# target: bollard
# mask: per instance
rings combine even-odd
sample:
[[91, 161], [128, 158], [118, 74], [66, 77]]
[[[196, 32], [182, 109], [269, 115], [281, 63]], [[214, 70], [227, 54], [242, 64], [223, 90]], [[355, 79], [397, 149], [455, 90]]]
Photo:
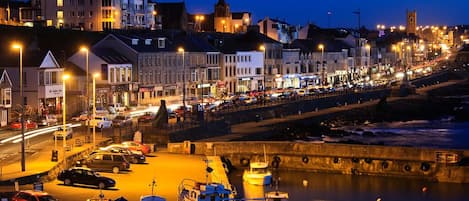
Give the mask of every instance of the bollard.
[[345, 102], [344, 105], [347, 106], [347, 102]]
[[318, 110], [317, 106], [315, 109], [316, 113]]
[[301, 115], [302, 113], [302, 111], [300, 110], [298, 110], [298, 115]]

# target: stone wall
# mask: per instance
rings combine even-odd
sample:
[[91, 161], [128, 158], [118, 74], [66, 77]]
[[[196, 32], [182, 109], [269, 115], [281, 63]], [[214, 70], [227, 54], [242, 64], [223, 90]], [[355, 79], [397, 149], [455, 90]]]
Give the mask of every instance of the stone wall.
[[459, 157], [459, 159], [465, 159], [469, 158], [469, 151], [465, 150], [453, 150], [422, 148], [402, 147], [359, 145], [337, 144], [321, 144], [294, 142], [192, 142], [186, 141], [183, 143], [168, 143], [168, 152], [176, 153], [210, 155], [217, 155], [229, 160], [234, 167], [240, 167], [247, 166], [250, 161], [264, 161], [264, 148], [266, 157], [272, 168], [291, 169], [318, 172], [326, 172], [347, 174], [391, 176], [416, 178], [420, 178], [435, 181], [465, 183], [469, 183], [469, 166], [464, 166], [457, 163], [447, 163], [437, 162], [437, 154], [448, 154]]

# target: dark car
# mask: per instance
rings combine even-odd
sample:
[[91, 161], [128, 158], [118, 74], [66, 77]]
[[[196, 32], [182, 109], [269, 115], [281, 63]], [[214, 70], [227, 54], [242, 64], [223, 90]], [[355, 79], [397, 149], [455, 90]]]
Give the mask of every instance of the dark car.
[[100, 175], [94, 171], [88, 168], [78, 167], [74, 167], [67, 170], [64, 170], [60, 172], [57, 178], [59, 181], [63, 181], [65, 185], [69, 185], [80, 184], [96, 186], [100, 189], [103, 189], [113, 187], [117, 184], [116, 183], [113, 179], [106, 177]]
[[115, 145], [109, 145], [108, 147], [104, 147], [94, 151], [91, 153], [101, 152], [120, 153], [124, 155], [127, 161], [134, 164], [140, 163], [145, 163], [146, 159], [145, 155], [143, 155], [143, 153], [132, 152], [129, 148], [123, 146]]
[[22, 191], [20, 191], [17, 193], [12, 197], [12, 201], [56, 201], [58, 200], [51, 195], [45, 192], [40, 191], [24, 190]]
[[124, 155], [119, 153], [111, 153], [97, 152], [90, 155], [84, 159], [80, 160], [77, 162], [77, 166], [85, 167], [86, 168], [90, 168], [97, 171], [111, 171], [116, 174], [123, 170], [127, 170], [130, 168], [130, 164], [126, 159]]

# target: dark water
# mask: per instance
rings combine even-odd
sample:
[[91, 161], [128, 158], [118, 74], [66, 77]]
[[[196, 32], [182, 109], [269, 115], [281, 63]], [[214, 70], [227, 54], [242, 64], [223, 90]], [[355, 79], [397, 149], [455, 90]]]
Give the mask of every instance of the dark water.
[[[280, 178], [278, 187], [279, 191], [289, 192], [290, 200], [297, 201], [379, 201], [469, 201], [469, 184], [439, 183], [415, 179], [369, 176], [314, 173], [295, 171], [280, 171], [274, 173], [274, 178]], [[354, 135], [344, 137], [370, 144], [381, 143], [386, 145], [443, 148], [460, 149], [469, 149], [469, 122], [453, 122], [443, 119], [436, 121], [421, 120], [404, 122], [394, 122], [371, 124], [361, 127], [365, 131], [372, 131], [375, 136]], [[262, 197], [264, 193], [276, 189], [270, 186], [255, 186], [242, 183], [242, 170], [236, 170], [229, 175], [230, 179], [237, 189], [241, 197], [254, 198]], [[353, 132], [357, 128], [347, 128]]]
[[380, 144], [396, 146], [428, 147], [435, 148], [464, 149], [469, 149], [469, 122], [451, 122], [444, 119], [431, 121], [427, 120], [418, 120], [402, 122], [394, 122], [376, 123], [359, 127], [365, 131], [370, 131], [374, 133], [373, 137], [360, 135], [361, 132], [356, 131], [356, 128], [350, 127], [341, 128], [358, 134], [347, 136], [340, 140], [353, 140], [371, 144]]
[[[437, 183], [414, 179], [370, 176], [345, 175], [335, 174], [312, 173], [295, 171], [280, 171], [274, 173], [274, 177], [279, 179], [278, 190], [289, 193], [290, 201], [377, 201], [375, 200], [387, 201], [465, 201], [469, 200], [469, 184]], [[230, 174], [230, 179], [232, 183], [237, 189], [239, 195], [244, 198], [255, 198], [261, 197], [266, 192], [274, 190], [276, 187], [266, 186], [258, 186], [247, 184], [242, 182], [242, 170], [236, 170]], [[303, 185], [304, 181], [307, 181], [307, 185]]]

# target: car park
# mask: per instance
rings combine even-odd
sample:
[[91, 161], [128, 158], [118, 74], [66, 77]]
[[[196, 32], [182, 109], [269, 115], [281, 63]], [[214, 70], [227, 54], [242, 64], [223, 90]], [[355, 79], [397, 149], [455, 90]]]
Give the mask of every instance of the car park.
[[79, 184], [96, 186], [100, 189], [104, 189], [112, 187], [114, 187], [116, 184], [115, 180], [111, 178], [102, 176], [98, 173], [88, 168], [78, 167], [72, 167], [72, 168], [65, 170], [61, 171], [57, 177], [58, 180], [64, 182], [64, 185], [70, 185]]
[[97, 171], [110, 171], [116, 174], [120, 172], [120, 171], [127, 170], [130, 168], [130, 164], [126, 159], [124, 155], [119, 153], [112, 153], [96, 152], [81, 160], [77, 161], [77, 166], [81, 167], [90, 168]]
[[65, 133], [63, 130], [63, 126], [59, 126], [56, 131], [53, 132], [53, 135], [55, 139], [60, 140], [64, 138], [65, 135], [65, 139], [69, 139], [73, 137], [73, 128], [69, 126], [66, 126], [65, 129]]
[[23, 190], [18, 192], [12, 197], [12, 201], [59, 201], [51, 195], [46, 192], [41, 191]]

